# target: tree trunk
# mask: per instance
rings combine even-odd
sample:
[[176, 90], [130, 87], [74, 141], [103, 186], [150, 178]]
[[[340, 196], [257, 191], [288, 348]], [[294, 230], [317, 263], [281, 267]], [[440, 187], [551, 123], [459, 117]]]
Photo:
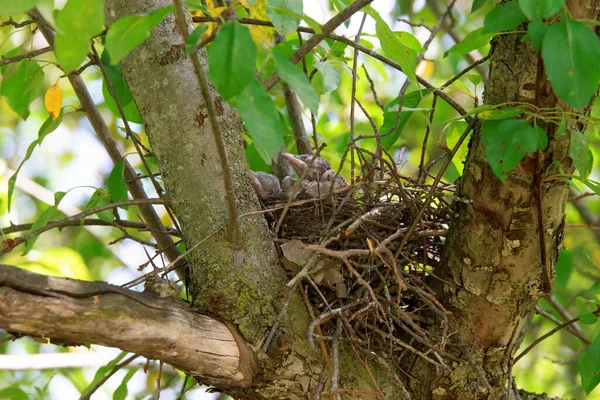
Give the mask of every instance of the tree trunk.
[[[459, 366], [439, 375], [422, 362], [417, 363], [416, 374], [429, 384], [421, 386], [419, 398], [468, 399], [485, 398], [494, 399], [507, 398], [506, 387], [512, 365], [512, 359], [522, 339], [521, 332], [531, 317], [537, 301], [551, 290], [555, 265], [562, 242], [569, 184], [557, 179], [545, 181], [544, 177], [561, 173], [554, 163], [559, 162], [566, 174], [573, 172], [572, 161], [568, 156], [570, 134], [555, 138], [556, 125], [539, 125], [548, 132], [549, 146], [544, 152], [529, 153], [502, 183], [493, 173], [486, 158], [479, 128], [474, 131], [457, 197], [469, 200], [457, 202], [458, 216], [451, 226], [444, 248], [441, 276], [450, 283], [437, 285], [444, 304], [452, 313], [464, 350], [469, 349], [493, 390], [487, 396], [482, 379], [468, 366]], [[517, 102], [528, 103], [540, 108], [560, 108], [568, 112], [574, 110], [556, 97], [545, 74], [541, 56], [528, 42], [522, 42], [522, 33], [498, 35], [492, 40], [489, 77], [485, 90], [485, 105]], [[585, 1], [567, 1], [573, 18], [597, 19], [598, 8], [584, 8]], [[583, 131], [584, 124], [570, 122], [567, 129]], [[593, 99], [583, 113], [588, 116]]]

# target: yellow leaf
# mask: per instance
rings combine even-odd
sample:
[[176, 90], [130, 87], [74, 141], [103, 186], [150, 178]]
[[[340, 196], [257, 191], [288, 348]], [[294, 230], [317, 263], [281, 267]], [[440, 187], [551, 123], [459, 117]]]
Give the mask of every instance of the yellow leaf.
[[63, 98], [62, 91], [58, 85], [58, 81], [50, 88], [49, 88], [45, 95], [45, 106], [47, 110], [54, 121], [59, 115], [62, 105], [62, 100]]

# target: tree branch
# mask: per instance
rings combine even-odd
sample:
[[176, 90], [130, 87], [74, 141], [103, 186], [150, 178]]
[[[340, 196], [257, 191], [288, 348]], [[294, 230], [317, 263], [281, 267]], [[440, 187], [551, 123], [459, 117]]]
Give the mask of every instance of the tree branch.
[[[371, 3], [374, 0], [356, 0], [347, 7], [332, 18], [322, 26], [322, 33], [314, 35], [299, 48], [296, 51], [289, 59], [293, 64], [296, 64], [305, 56], [335, 29], [363, 7]], [[271, 76], [267, 78], [263, 85], [266, 90], [268, 91], [279, 82], [280, 78], [276, 71]]]
[[208, 317], [194, 313], [187, 309], [184, 303], [146, 293], [139, 293], [101, 282], [87, 282], [78, 280], [45, 276], [0, 263], [0, 327], [10, 332], [49, 339], [53, 342], [66, 345], [97, 344], [118, 348], [144, 356], [150, 359], [158, 359], [192, 375], [202, 377], [203, 381], [227, 387], [248, 387], [256, 372], [251, 351], [243, 341], [223, 323]]

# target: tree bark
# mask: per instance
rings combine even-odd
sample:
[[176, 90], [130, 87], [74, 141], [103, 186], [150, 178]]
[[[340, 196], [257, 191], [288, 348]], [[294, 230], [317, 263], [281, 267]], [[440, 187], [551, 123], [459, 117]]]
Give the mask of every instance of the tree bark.
[[[551, 283], [554, 268], [562, 242], [569, 185], [559, 179], [544, 181], [543, 177], [561, 173], [553, 163], [559, 162], [567, 174], [573, 171], [572, 161], [568, 156], [570, 134], [555, 139], [556, 125], [539, 125], [548, 132], [549, 146], [544, 152], [529, 153], [502, 183], [493, 173], [485, 156], [485, 148], [481, 142], [480, 128], [476, 130], [469, 145], [469, 152], [457, 195], [466, 201], [457, 202], [458, 216], [451, 226], [444, 247], [442, 276], [449, 284], [437, 284], [443, 303], [453, 314], [464, 349], [469, 349], [493, 389], [491, 393], [487, 393], [480, 377], [467, 366], [459, 366], [438, 376], [420, 361], [414, 372], [429, 384], [421, 386], [419, 398], [474, 399], [482, 397], [492, 399], [507, 398], [506, 388], [513, 356], [520, 343], [522, 330], [530, 318], [538, 300], [548, 294], [544, 276], [547, 270]], [[485, 104], [498, 104], [516, 102], [528, 103], [541, 108], [561, 108], [567, 111], [576, 112], [556, 97], [545, 74], [541, 56], [528, 42], [521, 42], [522, 34], [498, 35], [492, 40], [489, 77], [485, 91]], [[597, 19], [598, 7], [586, 8], [583, 1], [567, 1], [573, 18]], [[585, 126], [576, 122], [569, 122], [568, 129], [582, 131]], [[589, 114], [589, 105], [583, 112]]]
[[206, 382], [223, 387], [248, 387], [257, 372], [252, 352], [245, 341], [236, 332], [217, 320], [190, 311], [185, 303], [147, 293], [139, 293], [101, 282], [87, 282], [78, 280], [45, 276], [14, 267], [0, 264], [0, 328], [10, 332], [32, 336], [64, 345], [79, 345], [93, 343], [113, 347], [163, 361], [194, 376], [203, 376]]

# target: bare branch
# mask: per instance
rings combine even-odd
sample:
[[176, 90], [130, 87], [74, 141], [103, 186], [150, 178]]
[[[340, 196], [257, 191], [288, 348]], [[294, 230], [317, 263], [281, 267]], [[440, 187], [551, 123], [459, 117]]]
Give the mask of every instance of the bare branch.
[[246, 344], [224, 324], [211, 318], [191, 312], [184, 303], [146, 293], [135, 292], [102, 282], [87, 282], [78, 280], [45, 276], [0, 263], [0, 327], [10, 332], [45, 338], [64, 345], [97, 344], [115, 347], [144, 356], [149, 359], [158, 359], [192, 375], [201, 377], [210, 383], [233, 387], [247, 387], [255, 374], [254, 361]]

